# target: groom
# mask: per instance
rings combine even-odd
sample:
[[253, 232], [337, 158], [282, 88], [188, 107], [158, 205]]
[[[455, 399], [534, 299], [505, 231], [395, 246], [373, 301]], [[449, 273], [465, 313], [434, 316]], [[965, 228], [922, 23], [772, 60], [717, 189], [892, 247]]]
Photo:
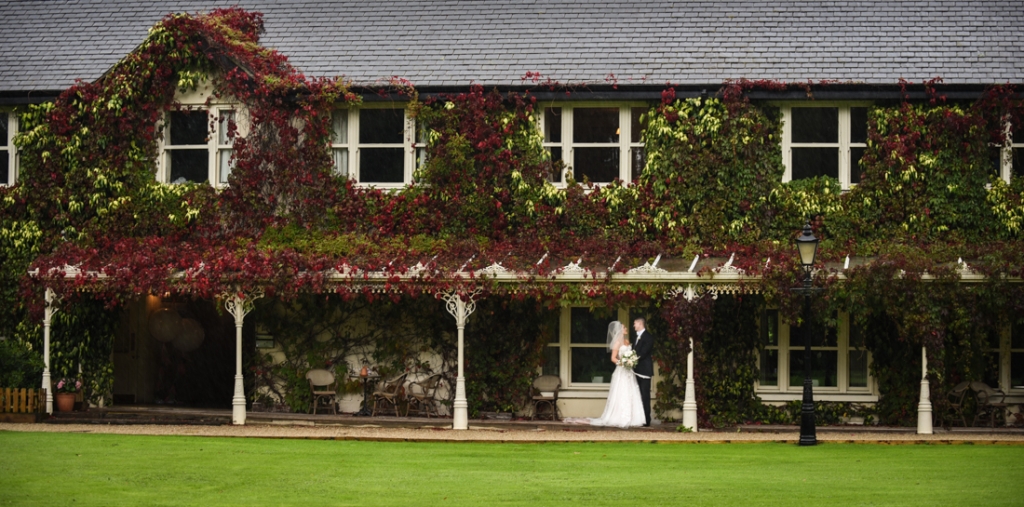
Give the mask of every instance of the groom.
[[653, 369], [652, 352], [654, 347], [655, 337], [645, 329], [646, 320], [642, 317], [634, 319], [633, 326], [637, 335], [632, 346], [638, 357], [638, 361], [633, 371], [638, 381], [642, 404], [646, 420], [645, 427], [649, 427], [651, 422], [650, 398], [651, 392], [651, 379], [653, 375]]

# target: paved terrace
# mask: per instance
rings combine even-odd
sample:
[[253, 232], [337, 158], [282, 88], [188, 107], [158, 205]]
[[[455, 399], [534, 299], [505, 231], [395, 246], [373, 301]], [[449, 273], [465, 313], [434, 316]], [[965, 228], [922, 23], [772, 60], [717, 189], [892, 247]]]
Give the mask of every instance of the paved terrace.
[[[129, 407], [114, 409], [96, 409], [68, 414], [57, 413], [42, 423], [0, 423], [0, 431], [63, 432], [145, 435], [167, 435], [417, 442], [603, 442], [720, 443], [759, 442], [798, 443], [800, 429], [795, 426], [743, 425], [727, 429], [689, 433], [676, 432], [676, 423], [667, 423], [648, 428], [623, 430], [547, 421], [470, 420], [469, 430], [457, 431], [451, 429], [451, 419], [403, 417], [359, 417], [349, 414], [319, 415], [249, 412], [246, 426], [230, 425], [231, 410], [170, 408], [164, 407]], [[936, 428], [934, 435], [917, 435], [914, 428], [858, 426], [824, 426], [817, 429], [818, 442], [899, 444], [903, 443], [1024, 445], [1024, 428]]]

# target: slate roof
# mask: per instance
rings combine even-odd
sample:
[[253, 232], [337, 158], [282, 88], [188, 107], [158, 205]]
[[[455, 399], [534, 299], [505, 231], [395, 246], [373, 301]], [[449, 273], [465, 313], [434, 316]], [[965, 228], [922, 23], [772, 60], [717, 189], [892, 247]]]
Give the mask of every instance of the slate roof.
[[[830, 2], [509, 0], [495, 1], [391, 0], [384, 2], [305, 0], [237, 0], [239, 6], [264, 13], [267, 31], [262, 42], [281, 51], [301, 70], [313, 76], [344, 76], [364, 85], [399, 75], [419, 86], [464, 86], [472, 82], [494, 85], [521, 85], [525, 72], [536, 72], [563, 83], [606, 83], [612, 74], [619, 85], [641, 84], [716, 85], [727, 79], [823, 80], [892, 85], [901, 77], [916, 82], [940, 76], [949, 84], [1024, 83], [1024, 1], [836, 1]], [[144, 40], [148, 28], [170, 12], [202, 12], [237, 1], [46, 1], [0, 1], [0, 93], [64, 89], [77, 78], [93, 80]]]

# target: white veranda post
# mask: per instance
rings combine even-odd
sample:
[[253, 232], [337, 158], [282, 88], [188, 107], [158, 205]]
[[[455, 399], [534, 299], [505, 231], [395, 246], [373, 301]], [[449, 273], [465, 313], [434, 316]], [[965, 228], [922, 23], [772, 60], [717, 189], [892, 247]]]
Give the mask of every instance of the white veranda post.
[[53, 398], [51, 382], [50, 365], [50, 338], [52, 319], [53, 315], [59, 310], [56, 307], [56, 296], [52, 289], [47, 288], [45, 292], [44, 327], [44, 339], [43, 352], [44, 366], [42, 378], [41, 388], [45, 390], [45, 407], [46, 413], [53, 414]]
[[693, 339], [690, 337], [690, 350], [687, 356], [687, 374], [685, 388], [685, 395], [683, 405], [683, 412], [682, 425], [694, 432], [698, 432], [697, 415], [697, 404], [695, 398], [695, 387], [693, 367], [694, 354], [693, 349]]
[[253, 310], [255, 300], [263, 296], [262, 291], [258, 291], [247, 295], [240, 293], [227, 293], [223, 295], [226, 310], [234, 317], [236, 330], [236, 371], [234, 387], [234, 394], [232, 400], [232, 423], [236, 425], [244, 425], [246, 418], [246, 403], [243, 384], [242, 363], [242, 329], [245, 316]]
[[918, 417], [917, 434], [933, 434], [933, 422], [932, 405], [930, 402], [930, 391], [929, 382], [927, 378], [927, 362], [926, 347], [922, 345], [922, 375], [918, 408]]
[[456, 319], [458, 331], [458, 356], [456, 388], [455, 399], [453, 405], [453, 429], [458, 430], [468, 429], [468, 402], [466, 396], [464, 370], [464, 328], [469, 315], [475, 311], [475, 303], [473, 299], [480, 291], [476, 290], [464, 295], [453, 291], [442, 293], [441, 297], [446, 301], [446, 308]]

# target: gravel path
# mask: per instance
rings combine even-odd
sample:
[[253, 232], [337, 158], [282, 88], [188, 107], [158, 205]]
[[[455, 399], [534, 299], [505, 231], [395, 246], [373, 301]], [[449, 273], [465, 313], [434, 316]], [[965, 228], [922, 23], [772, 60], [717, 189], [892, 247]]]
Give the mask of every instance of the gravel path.
[[[800, 437], [798, 431], [704, 431], [697, 433], [681, 433], [653, 430], [610, 430], [578, 429], [547, 430], [539, 428], [529, 429], [492, 429], [471, 425], [468, 431], [455, 431], [447, 427], [386, 428], [374, 425], [352, 426], [316, 426], [251, 424], [243, 426], [151, 425], [53, 424], [30, 424], [0, 423], [0, 431], [82, 433], [135, 435], [170, 435], [226, 437], [278, 438], [426, 442], [430, 441], [457, 442], [666, 442], [694, 443], [773, 442], [796, 443]], [[912, 432], [874, 431], [858, 429], [849, 431], [832, 429], [817, 432], [818, 442], [899, 443], [980, 443], [1024, 445], [1024, 432], [965, 432], [937, 429], [935, 435], [918, 435]]]

